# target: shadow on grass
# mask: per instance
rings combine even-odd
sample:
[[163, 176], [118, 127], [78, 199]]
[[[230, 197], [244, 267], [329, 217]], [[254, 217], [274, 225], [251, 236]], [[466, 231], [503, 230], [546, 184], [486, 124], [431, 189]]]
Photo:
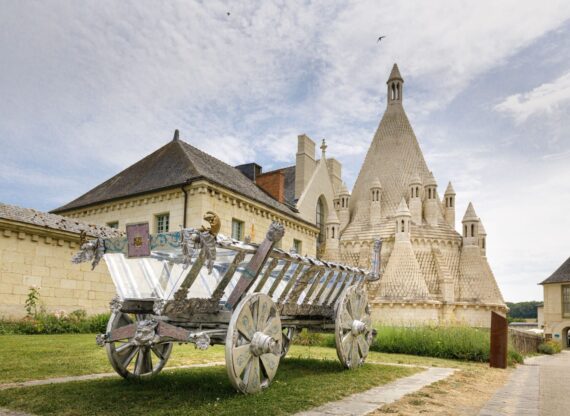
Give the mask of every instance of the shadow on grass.
[[141, 381], [129, 381], [121, 379], [105, 379], [7, 390], [0, 392], [0, 406], [43, 415], [207, 415], [289, 414], [305, 409], [389, 382], [397, 378], [414, 374], [419, 369], [373, 365], [366, 365], [355, 371], [347, 371], [336, 361], [288, 358], [282, 361], [276, 376], [270, 387], [259, 394], [248, 396], [236, 393], [230, 384], [224, 367], [195, 368], [165, 372], [152, 379]]

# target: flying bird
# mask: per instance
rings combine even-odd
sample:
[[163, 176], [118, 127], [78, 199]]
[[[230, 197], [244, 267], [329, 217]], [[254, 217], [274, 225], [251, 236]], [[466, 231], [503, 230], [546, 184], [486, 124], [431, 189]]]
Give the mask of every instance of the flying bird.
[[378, 44], [382, 39], [386, 37], [387, 36], [380, 36], [377, 41]]
[[230, 16], [230, 12], [227, 12], [227, 16]]

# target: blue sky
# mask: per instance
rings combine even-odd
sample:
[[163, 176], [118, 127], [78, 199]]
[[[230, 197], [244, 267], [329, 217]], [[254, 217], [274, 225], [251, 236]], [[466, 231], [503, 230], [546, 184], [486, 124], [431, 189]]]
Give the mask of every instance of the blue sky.
[[[480, 1], [476, 2], [434, 1], [423, 3], [383, 1], [299, 2], [88, 1], [25, 1], [0, 4], [0, 201], [47, 211], [68, 202], [170, 140], [177, 127], [185, 140], [231, 164], [256, 161], [267, 170], [293, 163], [297, 134], [306, 133], [316, 141], [326, 138], [329, 145], [327, 154], [342, 161], [346, 183], [352, 186], [385, 106], [385, 83], [392, 64], [397, 61], [405, 81], [404, 105], [428, 162], [442, 191], [451, 179], [457, 193], [458, 221], [471, 200], [488, 233], [488, 256], [506, 300], [542, 299], [542, 289], [535, 284], [544, 279], [570, 255], [570, 3], [566, 1]], [[388, 36], [379, 44], [375, 41], [380, 34]]]

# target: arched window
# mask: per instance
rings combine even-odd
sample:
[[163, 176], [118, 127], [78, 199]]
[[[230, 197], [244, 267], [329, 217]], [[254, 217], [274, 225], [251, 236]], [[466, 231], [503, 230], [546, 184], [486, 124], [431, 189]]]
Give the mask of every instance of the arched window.
[[485, 249], [486, 241], [484, 237], [482, 240], [482, 249]]
[[335, 230], [334, 226], [332, 227], [331, 228], [332, 235], [331, 238], [334, 239], [335, 237]]
[[393, 82], [391, 85], [391, 99], [394, 100], [396, 96], [395, 84]]
[[316, 216], [315, 225], [319, 228], [318, 243], [323, 243], [325, 239], [326, 232], [325, 227], [325, 210], [323, 202], [322, 197], [317, 201], [316, 212]]
[[401, 222], [401, 232], [405, 232], [405, 223], [403, 219]]
[[471, 236], [474, 237], [475, 228], [474, 224], [471, 224]]
[[451, 196], [449, 199], [449, 206], [452, 207], [453, 207], [453, 199]]
[[464, 228], [464, 237], [467, 237], [467, 225], [465, 225]]
[[400, 85], [398, 82], [396, 85], [396, 99], [400, 100]]

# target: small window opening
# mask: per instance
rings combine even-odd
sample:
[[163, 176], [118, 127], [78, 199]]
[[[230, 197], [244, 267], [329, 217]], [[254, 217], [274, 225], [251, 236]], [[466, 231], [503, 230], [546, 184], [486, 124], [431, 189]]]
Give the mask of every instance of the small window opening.
[[475, 228], [474, 224], [471, 224], [471, 236], [474, 237]]

